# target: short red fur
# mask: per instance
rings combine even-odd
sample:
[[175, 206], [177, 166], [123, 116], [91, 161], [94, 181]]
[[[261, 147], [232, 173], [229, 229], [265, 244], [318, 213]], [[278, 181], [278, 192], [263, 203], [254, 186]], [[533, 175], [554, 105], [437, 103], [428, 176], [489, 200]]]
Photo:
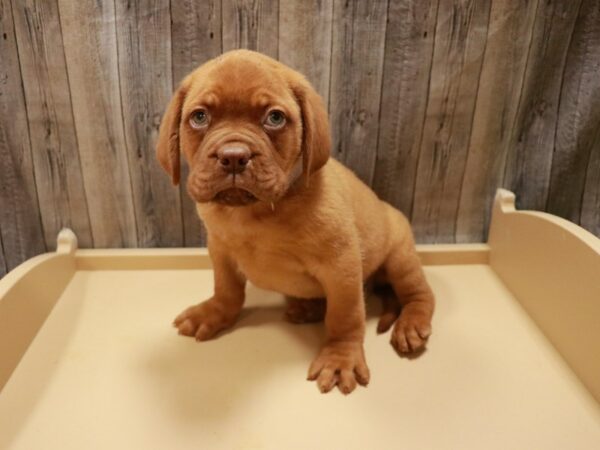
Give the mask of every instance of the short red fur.
[[[344, 394], [353, 391], [357, 384], [366, 385], [370, 377], [363, 348], [365, 328], [364, 281], [389, 287], [378, 331], [387, 331], [392, 325], [391, 343], [400, 354], [423, 350], [431, 331], [434, 298], [424, 276], [408, 221], [400, 212], [381, 200], [349, 170], [329, 157], [331, 141], [328, 119], [322, 100], [303, 76], [275, 60], [251, 51], [237, 50], [207, 62], [185, 78], [171, 100], [161, 124], [157, 149], [158, 160], [176, 185], [180, 180], [180, 152], [190, 165], [187, 188], [207, 229], [209, 250], [214, 266], [214, 295], [209, 299], [182, 312], [174, 321], [181, 334], [205, 341], [235, 323], [244, 302], [244, 286], [248, 280], [257, 286], [283, 293], [291, 299], [287, 315], [292, 322], [324, 320], [327, 332], [326, 342], [308, 370], [308, 378], [316, 381], [322, 393], [337, 386]], [[269, 116], [274, 111], [284, 114], [284, 125], [269, 126]]]

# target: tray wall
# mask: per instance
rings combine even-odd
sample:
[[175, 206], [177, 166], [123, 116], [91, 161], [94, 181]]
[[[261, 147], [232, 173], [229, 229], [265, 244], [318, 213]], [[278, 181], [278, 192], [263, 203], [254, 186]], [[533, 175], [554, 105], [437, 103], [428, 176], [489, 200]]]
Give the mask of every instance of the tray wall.
[[600, 403], [600, 239], [575, 224], [546, 213], [515, 210], [515, 195], [508, 191], [499, 190], [494, 207], [490, 230], [490, 265], [582, 381], [595, 398]]

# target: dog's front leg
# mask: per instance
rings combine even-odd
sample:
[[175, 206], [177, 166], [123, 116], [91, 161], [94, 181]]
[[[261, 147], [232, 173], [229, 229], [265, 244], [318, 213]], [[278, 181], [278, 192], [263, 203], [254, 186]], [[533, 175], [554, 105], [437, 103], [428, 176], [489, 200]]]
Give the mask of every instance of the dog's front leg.
[[178, 328], [180, 334], [194, 337], [200, 341], [212, 338], [220, 331], [233, 325], [239, 314], [243, 305], [245, 297], [245, 287], [246, 279], [229, 257], [216, 246], [212, 247], [209, 245], [210, 256], [213, 263], [214, 279], [214, 295], [206, 301], [188, 308], [181, 313], [174, 321], [174, 326]]
[[365, 308], [364, 304], [360, 256], [356, 253], [346, 255], [331, 265], [319, 267], [319, 271], [316, 275], [325, 290], [327, 302], [325, 320], [327, 339], [325, 344], [316, 358], [311, 365], [308, 375], [308, 380], [317, 380], [317, 384], [322, 393], [328, 392], [337, 385], [342, 393], [347, 394], [354, 390], [357, 383], [366, 386], [370, 377], [369, 370], [366, 363], [363, 346], [365, 331]]

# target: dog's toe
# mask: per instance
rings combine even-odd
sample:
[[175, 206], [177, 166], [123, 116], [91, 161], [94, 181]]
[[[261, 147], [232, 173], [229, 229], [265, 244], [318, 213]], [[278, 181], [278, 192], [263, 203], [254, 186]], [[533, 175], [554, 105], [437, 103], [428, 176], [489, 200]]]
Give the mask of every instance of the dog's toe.
[[357, 384], [357, 380], [355, 376], [355, 372], [353, 370], [345, 369], [340, 371], [339, 375], [338, 386], [339, 390], [344, 394], [348, 394], [352, 392], [356, 388]]
[[322, 393], [326, 393], [330, 391], [334, 388], [338, 381], [338, 376], [333, 368], [325, 367], [320, 373], [317, 379], [317, 384], [319, 389]]
[[369, 371], [364, 356], [364, 352], [361, 343], [351, 342], [338, 342], [327, 344], [321, 351], [319, 355], [311, 365], [308, 375], [308, 380], [316, 380], [319, 390], [323, 393], [330, 392], [336, 385], [343, 394], [348, 394], [355, 390], [358, 384], [366, 386], [370, 378]]
[[180, 321], [179, 322], [176, 326], [178, 329], [179, 334], [186, 336], [194, 336], [196, 327], [192, 321], [188, 319], [184, 319]]
[[397, 321], [394, 327], [391, 338], [391, 344], [399, 354], [406, 354], [414, 352], [418, 352], [423, 350], [431, 333], [431, 328], [430, 319], [425, 316], [417, 314], [405, 314], [403, 313]]
[[200, 304], [189, 307], [176, 317], [173, 323], [180, 335], [192, 337], [199, 341], [207, 340], [212, 338], [220, 331], [232, 325], [235, 320], [235, 316], [227, 315], [223, 308], [211, 299]]

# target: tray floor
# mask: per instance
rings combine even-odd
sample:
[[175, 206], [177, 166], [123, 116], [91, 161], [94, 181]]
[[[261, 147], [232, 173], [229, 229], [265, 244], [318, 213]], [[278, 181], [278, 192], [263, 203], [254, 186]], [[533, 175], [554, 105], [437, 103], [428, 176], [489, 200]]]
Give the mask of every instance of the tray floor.
[[600, 413], [598, 406], [487, 265], [427, 266], [426, 273], [438, 300], [433, 332], [427, 352], [415, 360], [397, 357], [388, 342], [389, 336], [375, 334], [377, 302], [371, 301], [365, 348], [372, 375], [371, 385], [345, 397], [337, 392], [322, 396], [313, 383], [304, 381], [310, 360], [314, 357], [324, 336], [323, 325], [291, 325], [282, 320], [283, 306], [281, 296], [249, 287], [246, 310], [236, 327], [213, 341], [201, 343], [177, 335], [170, 322], [181, 309], [210, 295], [212, 288], [212, 272], [199, 270], [159, 271], [77, 271], [0, 396], [0, 448], [133, 448], [282, 449], [493, 448], [600, 449]]

